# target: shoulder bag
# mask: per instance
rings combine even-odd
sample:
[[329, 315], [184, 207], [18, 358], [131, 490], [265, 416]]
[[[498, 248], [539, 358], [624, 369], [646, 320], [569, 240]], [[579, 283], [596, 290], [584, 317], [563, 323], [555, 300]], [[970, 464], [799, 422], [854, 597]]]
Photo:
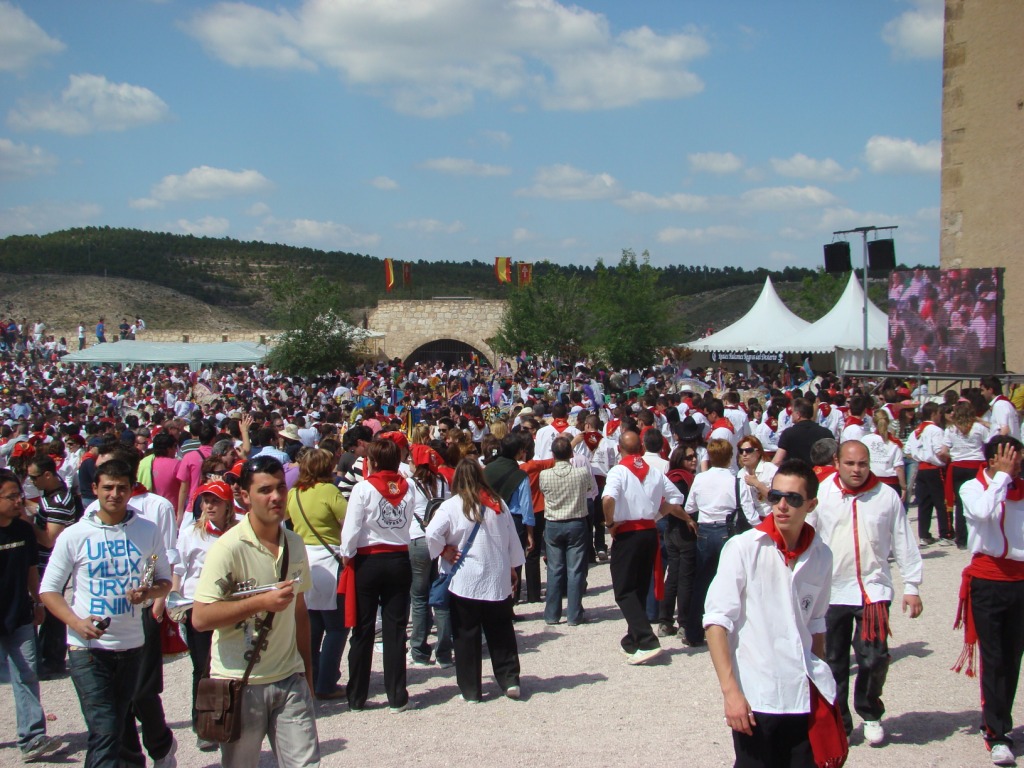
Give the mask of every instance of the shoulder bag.
[[340, 556], [323, 538], [310, 522], [304, 510], [301, 500], [301, 493], [297, 487], [295, 490], [295, 498], [301, 515], [307, 526], [317, 539], [322, 546], [332, 555], [340, 567], [344, 567], [344, 564]]
[[428, 601], [429, 606], [435, 608], [446, 609], [450, 608], [450, 593], [449, 588], [453, 577], [467, 557], [481, 524], [476, 523], [458, 560], [450, 571], [437, 577], [430, 586]]
[[742, 533], [752, 528], [741, 506], [740, 499], [740, 477], [738, 473], [735, 479], [735, 509], [727, 515], [726, 522], [727, 538], [730, 538], [739, 533]]
[[[206, 676], [199, 681], [195, 703], [197, 712], [196, 729], [197, 735], [204, 740], [221, 743], [234, 743], [240, 738], [242, 725], [244, 691], [251, 673], [267, 643], [267, 636], [271, 628], [275, 614], [270, 612], [262, 624], [254, 645], [249, 654], [249, 660], [243, 676], [240, 680], [211, 678], [207, 667]], [[284, 537], [284, 550], [279, 581], [284, 581], [287, 572], [289, 559], [287, 537]]]

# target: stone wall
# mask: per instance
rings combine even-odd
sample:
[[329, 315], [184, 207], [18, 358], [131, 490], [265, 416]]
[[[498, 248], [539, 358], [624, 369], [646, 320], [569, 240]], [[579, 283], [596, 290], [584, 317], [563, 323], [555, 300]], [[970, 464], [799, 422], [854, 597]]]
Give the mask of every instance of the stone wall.
[[405, 359], [420, 346], [441, 339], [453, 339], [470, 345], [484, 355], [490, 363], [495, 361], [495, 352], [487, 342], [497, 331], [505, 302], [500, 300], [485, 300], [434, 299], [430, 300], [381, 300], [376, 308], [368, 313], [369, 330], [385, 333], [380, 349], [386, 357]]
[[1017, 332], [1024, 322], [1024, 218], [1021, 214], [1020, 180], [1024, 177], [1024, 23], [1024, 3], [1019, 0], [946, 0], [943, 75], [940, 267], [1005, 267], [1004, 333], [1007, 369], [1024, 372], [1024, 336]]

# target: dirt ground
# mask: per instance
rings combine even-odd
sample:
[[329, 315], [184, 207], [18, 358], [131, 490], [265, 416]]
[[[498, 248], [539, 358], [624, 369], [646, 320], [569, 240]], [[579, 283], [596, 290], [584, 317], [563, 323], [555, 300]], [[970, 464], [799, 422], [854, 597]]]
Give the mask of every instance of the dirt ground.
[[[348, 712], [345, 703], [318, 704], [318, 727], [324, 766], [362, 765], [383, 767], [484, 765], [499, 768], [525, 765], [578, 767], [663, 765], [726, 766], [734, 761], [730, 733], [723, 724], [721, 696], [707, 651], [684, 648], [676, 637], [662, 640], [668, 652], [650, 667], [628, 667], [617, 646], [625, 625], [612, 599], [607, 564], [593, 567], [585, 607], [591, 622], [577, 627], [544, 625], [541, 604], [518, 606], [523, 699], [517, 702], [502, 698], [485, 665], [485, 699], [482, 705], [465, 704], [459, 697], [453, 670], [411, 668], [408, 675], [413, 709], [396, 715], [388, 713], [377, 654], [369, 704], [365, 712]], [[960, 573], [969, 556], [952, 548], [925, 548], [924, 614], [914, 621], [893, 612], [892, 662], [885, 691], [887, 744], [877, 749], [864, 745], [858, 719], [848, 766], [978, 766], [990, 764], [977, 729], [979, 718], [978, 681], [949, 671], [961, 648], [963, 634], [952, 631]], [[197, 752], [189, 724], [191, 666], [187, 657], [166, 662], [164, 706], [179, 743], [179, 766], [218, 766], [218, 755]], [[85, 752], [84, 722], [71, 681], [67, 678], [43, 683], [43, 706], [53, 717], [49, 732], [66, 741], [51, 763], [82, 764]], [[5, 690], [0, 713], [0, 765], [18, 765], [12, 700]], [[266, 742], [261, 766], [275, 764]], [[1019, 696], [1014, 719], [1022, 721]]]

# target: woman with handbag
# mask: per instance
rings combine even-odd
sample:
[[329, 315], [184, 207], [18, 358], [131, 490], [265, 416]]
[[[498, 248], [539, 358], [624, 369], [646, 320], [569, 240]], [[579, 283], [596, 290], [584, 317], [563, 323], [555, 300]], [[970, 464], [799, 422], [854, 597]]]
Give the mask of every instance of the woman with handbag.
[[[194, 523], [183, 528], [178, 538], [177, 547], [180, 559], [173, 567], [172, 589], [188, 599], [192, 599], [209, 549], [216, 540], [236, 523], [232, 490], [225, 482], [218, 481], [205, 484], [198, 489], [197, 494], [201, 512], [199, 519]], [[192, 708], [192, 721], [195, 728], [197, 716], [195, 704], [199, 682], [206, 674], [209, 667], [213, 631], [197, 631], [192, 624], [192, 609], [185, 613], [184, 625], [185, 635], [193, 667]], [[197, 748], [202, 751], [213, 751], [219, 748], [215, 742], [197, 738]]]
[[305, 545], [312, 578], [312, 588], [304, 594], [309, 615], [314, 694], [317, 699], [328, 700], [343, 698], [346, 691], [338, 685], [342, 655], [348, 632], [344, 620], [343, 598], [338, 598], [337, 589], [340, 563], [341, 526], [346, 514], [347, 504], [340, 491], [331, 481], [335, 458], [328, 450], [308, 449], [299, 456], [299, 476], [295, 487], [289, 490], [287, 504], [288, 514], [294, 531], [302, 538]]
[[348, 703], [352, 710], [363, 710], [368, 696], [377, 610], [381, 608], [384, 683], [391, 712], [401, 712], [408, 708], [409, 700], [406, 679], [406, 631], [409, 617], [412, 571], [409, 556], [409, 531], [417, 493], [415, 486], [399, 473], [401, 451], [397, 442], [378, 437], [369, 445], [366, 456], [367, 478], [353, 486], [341, 534], [341, 552], [346, 568], [342, 581], [346, 602], [346, 625], [353, 627], [349, 653]]
[[478, 703], [482, 698], [482, 653], [481, 632], [486, 638], [494, 676], [507, 697], [514, 699], [520, 698], [520, 665], [513, 621], [512, 595], [516, 569], [525, 563], [525, 555], [507, 506], [487, 485], [478, 462], [466, 457], [457, 466], [452, 484], [452, 497], [440, 506], [428, 526], [426, 533], [430, 555], [442, 557], [444, 572], [452, 575], [448, 585], [454, 642], [457, 681], [464, 700]]

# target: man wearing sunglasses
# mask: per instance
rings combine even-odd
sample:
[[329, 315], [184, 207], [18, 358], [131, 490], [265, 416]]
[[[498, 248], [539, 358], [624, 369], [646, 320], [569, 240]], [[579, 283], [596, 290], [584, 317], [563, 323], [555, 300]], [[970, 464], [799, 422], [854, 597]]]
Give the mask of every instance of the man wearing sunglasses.
[[858, 663], [858, 670], [854, 690], [854, 707], [864, 721], [864, 739], [872, 746], [881, 746], [886, 735], [880, 721], [885, 710], [881, 697], [890, 660], [888, 645], [890, 604], [895, 596], [889, 561], [893, 555], [904, 582], [903, 612], [915, 619], [923, 610], [919, 589], [922, 579], [922, 560], [899, 495], [870, 472], [869, 448], [856, 439], [841, 444], [837, 458], [837, 472], [826, 479], [819, 489], [816, 530], [833, 553], [834, 563], [830, 604], [827, 615], [826, 657], [836, 680], [839, 706], [848, 736], [853, 727], [848, 701], [851, 643]]
[[732, 731], [737, 766], [805, 766], [839, 764], [849, 748], [835, 706], [836, 684], [824, 658], [826, 624], [832, 568], [832, 554], [805, 519], [817, 506], [818, 479], [809, 465], [797, 459], [780, 464], [767, 497], [773, 512], [755, 528], [732, 538], [723, 548], [718, 573], [708, 591], [703, 620], [707, 643], [724, 697], [725, 723]]

